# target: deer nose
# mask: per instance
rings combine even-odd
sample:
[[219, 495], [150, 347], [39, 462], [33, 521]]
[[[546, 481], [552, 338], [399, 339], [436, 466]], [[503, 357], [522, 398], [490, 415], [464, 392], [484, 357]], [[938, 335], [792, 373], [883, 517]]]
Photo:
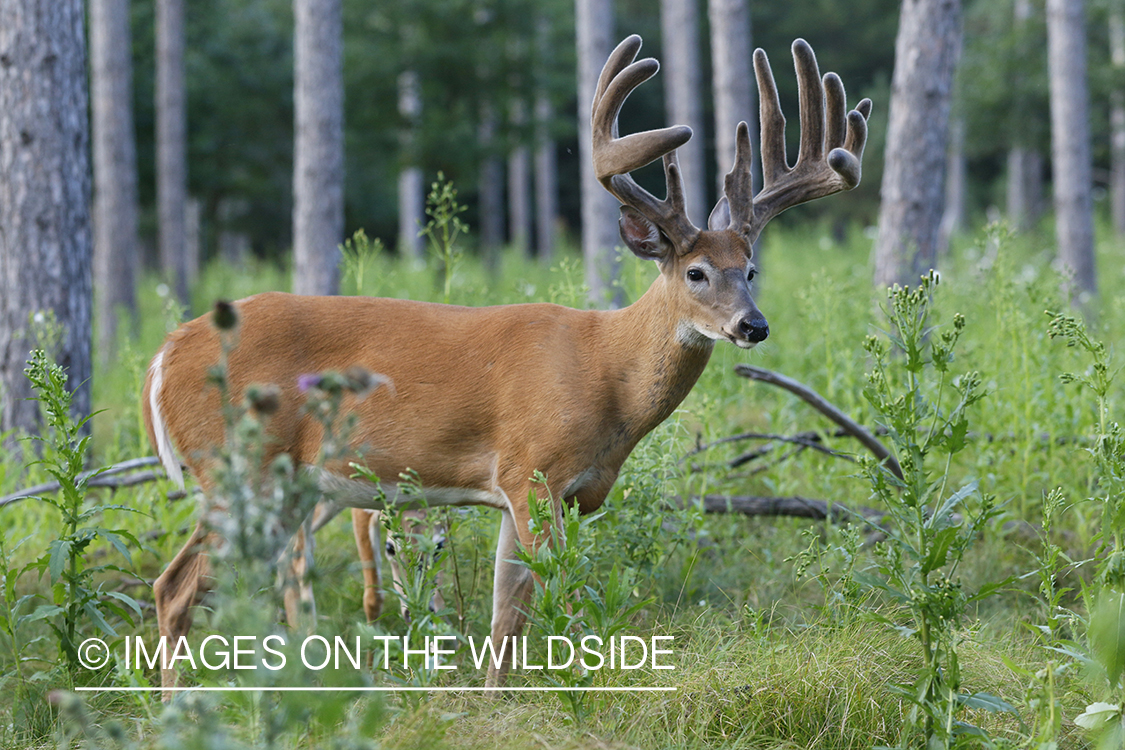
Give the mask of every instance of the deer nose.
[[767, 322], [762, 316], [746, 316], [739, 323], [739, 330], [749, 341], [757, 343], [765, 340], [769, 334], [769, 327]]

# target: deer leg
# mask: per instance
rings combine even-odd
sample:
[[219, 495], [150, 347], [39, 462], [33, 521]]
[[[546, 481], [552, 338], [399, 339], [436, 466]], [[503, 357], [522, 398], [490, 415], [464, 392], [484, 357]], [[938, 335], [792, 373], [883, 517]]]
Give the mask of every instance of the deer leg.
[[513, 665], [516, 651], [516, 639], [522, 632], [534, 591], [534, 579], [529, 569], [515, 562], [517, 546], [522, 542], [529, 549], [533, 548], [534, 540], [527, 528], [527, 516], [526, 511], [517, 519], [510, 510], [503, 510], [496, 554], [493, 596], [493, 614], [491, 626], [491, 638], [495, 649], [504, 649], [504, 657], [499, 666], [491, 662], [486, 681], [487, 687], [497, 687], [502, 685], [508, 672]]
[[313, 515], [305, 519], [291, 541], [283, 559], [281, 570], [285, 578], [283, 582], [283, 598], [288, 624], [293, 630], [310, 633], [315, 629], [316, 617], [315, 599], [310, 579], [310, 574], [313, 568], [313, 555], [315, 547], [315, 537], [313, 533], [314, 517], [319, 513], [319, 504]]
[[353, 529], [364, 582], [363, 606], [367, 622], [373, 622], [381, 615], [383, 600], [379, 555], [381, 550], [380, 537], [380, 523], [378, 511], [370, 511], [353, 507], [352, 512]]
[[184, 546], [155, 581], [153, 587], [154, 599], [159, 631], [165, 645], [161, 676], [164, 702], [170, 702], [174, 694], [168, 689], [177, 686], [178, 678], [177, 670], [169, 664], [169, 659], [181, 637], [186, 636], [192, 624], [192, 608], [209, 589], [210, 565], [207, 549], [213, 545], [214, 535], [205, 528], [201, 520]]

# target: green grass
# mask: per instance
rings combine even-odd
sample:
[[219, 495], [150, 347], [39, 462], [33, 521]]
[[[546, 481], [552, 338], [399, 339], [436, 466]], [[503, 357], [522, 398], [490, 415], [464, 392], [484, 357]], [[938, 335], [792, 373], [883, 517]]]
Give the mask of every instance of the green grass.
[[[874, 503], [856, 464], [809, 450], [761, 471], [724, 469], [723, 463], [756, 444], [725, 445], [681, 462], [693, 445], [748, 430], [785, 434], [832, 426], [793, 395], [734, 376], [733, 365], [748, 361], [804, 381], [863, 424], [875, 418], [861, 395], [868, 367], [863, 338], [884, 326], [883, 295], [870, 289], [869, 241], [857, 226], [840, 245], [823, 228], [779, 225], [764, 236], [759, 305], [770, 322], [771, 338], [749, 354], [721, 344], [699, 383], [673, 419], [638, 447], [607, 503], [608, 514], [592, 529], [596, 567], [638, 566], [634, 598], [656, 597], [627, 632], [675, 634], [674, 673], [603, 673], [595, 684], [674, 685], [675, 694], [592, 695], [580, 725], [557, 697], [544, 694], [315, 699], [311, 713], [284, 699], [264, 714], [260, 697], [217, 699], [199, 727], [223, 732], [181, 746], [361, 747], [365, 737], [389, 748], [650, 748], [860, 748], [899, 742], [906, 709], [886, 685], [907, 680], [918, 650], [898, 633], [857, 613], [832, 613], [822, 584], [797, 576], [792, 558], [809, 544], [802, 532], [812, 527], [824, 542], [828, 585], [838, 573], [840, 530], [801, 520], [673, 515], [660, 505], [669, 496], [707, 492], [805, 496], [858, 506]], [[1007, 521], [1039, 522], [1044, 495], [1060, 486], [1069, 505], [1055, 524], [1060, 543], [1075, 561], [1089, 558], [1099, 523], [1094, 465], [1086, 442], [1097, 425], [1093, 402], [1057, 376], [1087, 367], [1080, 354], [1047, 337], [1047, 310], [1061, 307], [1049, 236], [1036, 234], [1006, 239], [995, 253], [982, 232], [958, 239], [943, 267], [934, 320], [968, 319], [955, 370], [978, 369], [991, 396], [979, 404], [970, 427], [970, 446], [953, 460], [950, 483], [975, 479], [1004, 506], [1002, 515], [970, 551], [959, 573], [967, 589], [1033, 568], [1037, 541], [1003, 531]], [[1027, 686], [1003, 661], [1036, 671], [1055, 658], [1029, 629], [1044, 619], [1030, 577], [971, 613], [964, 623], [964, 688], [1002, 696], [1030, 722]], [[139, 324], [108, 370], [95, 373], [94, 453], [99, 464], [152, 453], [140, 430], [138, 396], [145, 369], [174, 318], [151, 277], [139, 286]], [[581, 264], [567, 254], [550, 270], [509, 253], [496, 279], [467, 257], [453, 280], [452, 301], [472, 305], [535, 301], [583, 305]], [[361, 585], [347, 520], [337, 520], [319, 535], [316, 589], [322, 634], [361, 633]], [[135, 572], [150, 582], [182, 544], [196, 512], [192, 501], [167, 502], [167, 486], [153, 484], [118, 493], [112, 501], [139, 509], [119, 523], [146, 542]], [[467, 603], [467, 631], [479, 637], [487, 634], [496, 515], [477, 509], [459, 522], [453, 543]], [[160, 739], [174, 729], [155, 697], [98, 696], [86, 701], [91, 722], [119, 722], [136, 747], [172, 746]], [[1125, 332], [1125, 262], [1120, 242], [1104, 234], [1098, 242], [1101, 297], [1090, 318], [1093, 334], [1114, 350]], [[193, 293], [193, 309], [202, 312], [214, 301], [290, 286], [285, 271], [253, 263], [239, 270], [209, 265]], [[32, 560], [59, 534], [49, 509], [28, 501], [0, 509], [11, 568]], [[444, 294], [437, 274], [382, 256], [365, 268], [365, 293], [436, 301]], [[0, 746], [24, 749], [51, 744], [51, 716], [30, 723], [26, 708], [0, 689]], [[1087, 740], [1071, 720], [1099, 696], [1076, 669], [1057, 690], [1065, 712], [1060, 747], [1084, 747]], [[51, 686], [56, 646], [42, 622], [25, 624], [29, 669], [43, 671], [43, 692]], [[968, 719], [1022, 748], [1027, 732], [1013, 717], [972, 714]], [[626, 298], [636, 299], [656, 274], [655, 266], [626, 258], [622, 279]], [[0, 463], [0, 492], [43, 480], [39, 467], [23, 470], [11, 459]], [[1066, 571], [1065, 584], [1077, 590], [1093, 576], [1091, 565]], [[6, 640], [0, 644], [0, 681], [17, 679]], [[107, 582], [149, 602], [151, 589], [121, 577]], [[16, 585], [20, 592], [49, 594], [46, 582], [25, 574]], [[483, 684], [483, 676], [460, 670], [442, 684]], [[402, 632], [396, 606], [388, 604], [384, 631]], [[148, 609], [141, 625], [127, 634], [155, 635], [155, 620]], [[874, 599], [867, 606], [893, 619], [902, 614]], [[648, 483], [645, 478], [676, 467], [683, 475]], [[201, 640], [211, 626], [201, 613], [192, 637]], [[1121, 390], [1110, 394], [1111, 414], [1120, 413]], [[539, 677], [515, 675], [513, 684], [543, 684]], [[134, 674], [141, 684], [158, 684], [158, 675]], [[872, 564], [872, 550], [862, 550], [858, 568]], [[89, 552], [123, 562], [109, 547]], [[858, 445], [835, 439], [833, 447], [856, 452]], [[262, 717], [281, 715], [276, 734]], [[1065, 602], [1081, 613], [1082, 601], [1073, 593]], [[125, 678], [103, 673], [96, 678], [112, 683]], [[660, 528], [666, 514], [675, 528]]]

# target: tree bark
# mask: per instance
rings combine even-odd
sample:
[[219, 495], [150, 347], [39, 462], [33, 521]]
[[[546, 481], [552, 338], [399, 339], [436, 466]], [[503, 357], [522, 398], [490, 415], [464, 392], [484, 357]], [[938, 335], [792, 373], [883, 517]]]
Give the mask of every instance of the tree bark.
[[1118, 235], [1125, 235], [1125, 0], [1114, 0], [1111, 7], [1110, 20], [1110, 42], [1115, 85], [1111, 93], [1111, 175], [1110, 192], [1111, 210], [1114, 229]]
[[[744, 121], [750, 126], [752, 142], [757, 142], [758, 119], [755, 115], [753, 79], [751, 20], [747, 0], [709, 0], [709, 20], [711, 40], [713, 87], [715, 118], [715, 136], [718, 194], [722, 195], [725, 175], [731, 170], [735, 159], [736, 129], [739, 122]], [[755, 191], [760, 187], [760, 169], [758, 153], [752, 153]]]
[[[531, 198], [531, 157], [530, 150], [522, 141], [509, 153], [507, 167], [509, 238], [511, 245], [524, 255], [529, 254], [532, 221]], [[520, 100], [513, 109], [512, 124], [517, 130], [521, 130], [526, 123], [525, 108]]]
[[[1042, 211], [1043, 169], [1043, 156], [1027, 143], [1016, 143], [1008, 153], [1007, 210], [1009, 221], [1017, 230], [1026, 231], [1034, 226]], [[1013, 7], [1015, 23], [1018, 29], [1025, 28], [1033, 12], [1030, 0], [1015, 0]], [[1017, 117], [1031, 115], [1025, 102], [1016, 101]]]
[[406, 71], [399, 76], [398, 85], [399, 96], [398, 101], [399, 114], [408, 124], [400, 135], [402, 151], [407, 155], [406, 165], [402, 167], [398, 179], [398, 249], [401, 254], [418, 262], [423, 260], [424, 244], [420, 232], [425, 223], [425, 191], [424, 176], [421, 168], [415, 166], [416, 159], [415, 132], [421, 113], [420, 83], [416, 71]]
[[964, 229], [966, 221], [967, 183], [967, 165], [965, 153], [965, 121], [959, 117], [954, 119], [951, 125], [946, 167], [945, 204], [939, 232], [939, 254], [943, 255], [949, 252], [951, 239], [954, 234]]
[[96, 323], [98, 360], [105, 367], [114, 353], [119, 325], [118, 310], [130, 316], [135, 312], [134, 270], [138, 263], [136, 147], [132, 111], [132, 74], [129, 0], [90, 0], [89, 15], [91, 73], [90, 77], [94, 176], [94, 287], [96, 291]]
[[705, 226], [709, 210], [707, 203], [708, 193], [705, 177], [704, 148], [703, 87], [699, 51], [700, 41], [696, 0], [661, 0], [661, 11], [666, 117], [668, 125], [686, 125], [692, 129], [693, 137], [676, 151], [683, 180], [687, 215], [698, 226]]
[[156, 0], [156, 156], [159, 252], [163, 276], [172, 284], [180, 303], [189, 305], [188, 268], [186, 237], [187, 168], [186, 155], [186, 97], [184, 79], [184, 0]]
[[294, 0], [295, 32], [295, 131], [293, 233], [294, 273], [293, 289], [297, 294], [337, 294], [340, 250], [344, 227], [344, 152], [343, 129], [342, 20], [341, 0]]
[[577, 63], [578, 71], [578, 123], [581, 184], [582, 243], [590, 302], [596, 306], [618, 306], [621, 301], [620, 290], [613, 285], [619, 274], [619, 265], [616, 253], [619, 235], [617, 227], [619, 204], [596, 179], [592, 163], [591, 120], [592, 104], [599, 74], [615, 45], [613, 6], [611, 0], [576, 0]]
[[[75, 416], [88, 414], [90, 409], [92, 278], [91, 190], [84, 6], [82, 0], [0, 0], [0, 433], [12, 429], [34, 432], [39, 424], [38, 408], [23, 372], [30, 348], [43, 345], [68, 374]], [[38, 336], [44, 325], [28, 318], [53, 315], [61, 327], [61, 338]]]
[[[548, 87], [548, 74], [541, 62], [536, 75], [536, 92], [534, 110], [535, 153], [534, 158], [536, 254], [541, 263], [548, 264], [553, 261], [556, 239], [556, 225], [558, 210], [558, 178], [556, 145], [551, 133], [551, 124], [554, 118], [554, 110]], [[537, 21], [536, 32], [539, 49], [544, 50], [551, 49], [551, 23], [548, 14], [541, 14]]]
[[550, 137], [549, 127], [554, 115], [550, 99], [546, 92], [540, 92], [536, 100], [535, 191], [536, 253], [541, 263], [548, 264], [553, 261], [556, 239], [556, 219], [558, 212], [558, 177], [556, 147], [554, 139]]
[[478, 182], [479, 210], [479, 232], [481, 249], [486, 266], [493, 271], [498, 270], [500, 250], [502, 246], [505, 222], [504, 215], [504, 186], [503, 182], [504, 168], [501, 160], [495, 153], [496, 116], [490, 105], [486, 104], [483, 109], [478, 135], [483, 156], [479, 169]]
[[1047, 0], [1048, 58], [1049, 63], [1053, 186], [1059, 260], [1073, 275], [1071, 294], [1073, 301], [1082, 302], [1082, 296], [1096, 293], [1092, 206], [1092, 174], [1088, 93], [1086, 72], [1085, 14], [1082, 0]]
[[961, 41], [961, 6], [959, 0], [903, 0], [897, 37], [879, 221], [879, 229], [875, 252], [875, 284], [912, 283], [935, 264], [944, 199], [944, 175], [954, 74]]

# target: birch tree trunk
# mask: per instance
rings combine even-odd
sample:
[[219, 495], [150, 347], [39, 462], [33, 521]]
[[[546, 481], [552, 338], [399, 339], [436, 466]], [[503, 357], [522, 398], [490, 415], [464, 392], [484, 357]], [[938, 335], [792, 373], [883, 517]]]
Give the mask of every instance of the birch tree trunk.
[[341, 0], [294, 0], [295, 32], [295, 132], [293, 232], [294, 274], [293, 287], [295, 293], [322, 295], [338, 293], [339, 246], [343, 239], [344, 211], [343, 79], [342, 72], [342, 17]]
[[700, 44], [696, 0], [661, 0], [661, 12], [665, 92], [666, 118], [668, 125], [686, 125], [692, 129], [694, 136], [676, 151], [684, 185], [686, 211], [690, 219], [698, 226], [705, 226], [709, 210], [707, 205], [708, 191], [705, 181], [703, 109], [702, 105], [703, 89], [699, 55]]
[[408, 124], [400, 136], [402, 151], [408, 155], [406, 166], [402, 167], [398, 179], [398, 248], [400, 253], [419, 262], [423, 260], [424, 243], [420, 232], [425, 223], [425, 188], [423, 172], [420, 167], [413, 165], [416, 159], [415, 132], [422, 110], [420, 83], [416, 71], [406, 71], [399, 76], [398, 85], [399, 94], [398, 105], [400, 115]]
[[1092, 174], [1088, 93], [1086, 75], [1085, 14], [1082, 0], [1047, 0], [1048, 60], [1049, 64], [1053, 187], [1059, 260], [1073, 274], [1072, 299], [1081, 302], [1081, 296], [1096, 294], [1092, 207]]
[[944, 200], [944, 175], [954, 74], [961, 41], [961, 8], [959, 0], [903, 0], [897, 37], [879, 221], [879, 229], [875, 252], [875, 285], [916, 282], [919, 275], [935, 265]]
[[[84, 5], [83, 0], [0, 0], [0, 433], [12, 429], [34, 432], [39, 424], [38, 403], [26, 400], [32, 393], [23, 372], [30, 348], [43, 345], [68, 372], [75, 416], [90, 413], [92, 266], [91, 191]], [[41, 336], [50, 315], [61, 325], [61, 337]]]
[[134, 270], [138, 263], [136, 147], [132, 111], [132, 75], [129, 0], [91, 0], [89, 11], [91, 110], [92, 117], [94, 192], [94, 242], [93, 257], [98, 360], [103, 366], [109, 363], [114, 352], [119, 325], [118, 311], [123, 310], [128, 316], [135, 312]]
[[[751, 20], [747, 0], [709, 0], [709, 22], [710, 26], [715, 124], [715, 135], [718, 194], [722, 194], [724, 177], [731, 169], [735, 159], [736, 129], [739, 122], [744, 121], [750, 125], [752, 142], [757, 142], [758, 119], [755, 115], [752, 52]], [[757, 150], [752, 154], [755, 191], [760, 187], [760, 168]]]
[[186, 157], [186, 97], [184, 79], [184, 0], [156, 0], [156, 158], [159, 252], [162, 272], [182, 304], [189, 305], [188, 268], [186, 237], [187, 168]]
[[621, 301], [620, 290], [613, 285], [619, 273], [616, 251], [619, 235], [617, 227], [619, 203], [598, 183], [593, 169], [591, 135], [591, 110], [599, 74], [614, 47], [614, 20], [612, 0], [576, 0], [577, 63], [578, 71], [578, 121], [580, 166], [581, 172], [582, 240], [590, 302], [596, 306], [618, 306]]
[[1115, 84], [1111, 94], [1111, 173], [1110, 192], [1111, 210], [1114, 228], [1117, 234], [1125, 236], [1125, 0], [1113, 0], [1110, 16], [1110, 42]]

